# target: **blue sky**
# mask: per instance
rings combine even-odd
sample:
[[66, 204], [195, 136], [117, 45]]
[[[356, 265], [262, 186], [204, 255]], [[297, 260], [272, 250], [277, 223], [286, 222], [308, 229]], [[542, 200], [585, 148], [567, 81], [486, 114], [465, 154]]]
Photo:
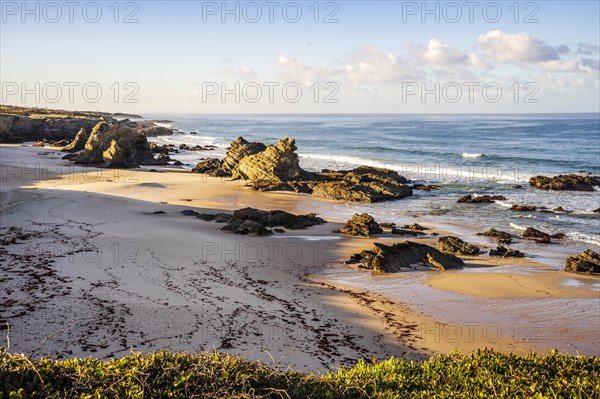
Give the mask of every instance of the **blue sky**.
[[[22, 2], [2, 1], [2, 20], [0, 40], [0, 67], [3, 104], [130, 112], [257, 113], [423, 113], [599, 112], [599, 4], [595, 1], [402, 2], [398, 1], [203, 2], [197, 1], [75, 2], [70, 11], [64, 2]], [[223, 15], [225, 7], [238, 12]], [[273, 22], [269, 21], [269, 10], [273, 10]], [[425, 14], [423, 5], [434, 13]], [[323, 22], [328, 14], [331, 23]]]

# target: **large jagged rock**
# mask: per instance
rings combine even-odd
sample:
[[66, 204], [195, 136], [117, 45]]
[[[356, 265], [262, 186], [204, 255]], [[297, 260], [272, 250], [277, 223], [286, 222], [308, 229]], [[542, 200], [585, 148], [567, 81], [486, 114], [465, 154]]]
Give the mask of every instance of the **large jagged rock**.
[[284, 138], [275, 144], [267, 146], [264, 150], [253, 155], [249, 155], [242, 158], [232, 172], [232, 178], [237, 179], [260, 181], [265, 181], [277, 183], [303, 179], [307, 175], [300, 167], [294, 139]]
[[532, 227], [527, 227], [523, 234], [522, 234], [524, 238], [527, 238], [536, 240], [536, 242], [546, 244], [551, 242], [551, 236], [548, 234]]
[[455, 236], [448, 236], [439, 238], [436, 248], [442, 252], [447, 253], [462, 255], [477, 255], [481, 250], [476, 246], [468, 243]]
[[558, 190], [581, 191], [594, 191], [594, 186], [600, 186], [600, 176], [588, 175], [568, 174], [570, 175], [559, 175], [554, 177], [540, 176], [532, 177], [529, 182], [531, 187], [532, 186], [539, 189], [548, 190]]
[[222, 162], [222, 169], [225, 174], [229, 175], [233, 175], [239, 164], [242, 159], [248, 156], [257, 154], [263, 151], [268, 147], [264, 144], [259, 142], [249, 142], [242, 137], [239, 137], [233, 140]]
[[374, 243], [372, 249], [363, 251], [359, 254], [352, 255], [350, 263], [364, 262], [361, 267], [374, 270], [379, 272], [390, 273], [415, 270], [419, 266], [424, 266], [442, 270], [460, 268], [464, 266], [464, 262], [459, 258], [450, 254], [445, 254], [434, 248], [424, 244], [407, 241], [406, 242], [389, 245], [378, 243]]
[[588, 249], [581, 253], [568, 258], [565, 260], [564, 269], [570, 272], [590, 274], [600, 274], [600, 255], [592, 250]]
[[350, 220], [340, 229], [333, 232], [348, 234], [352, 236], [368, 237], [372, 234], [383, 234], [383, 229], [379, 225], [374, 219], [374, 218], [366, 213], [361, 214], [354, 214], [351, 220]]
[[478, 233], [478, 235], [480, 235], [490, 237], [496, 240], [497, 242], [505, 244], [509, 244], [511, 241], [511, 236], [509, 233], [497, 230], [493, 228], [490, 228], [490, 229], [483, 233]]
[[[116, 167], [133, 166], [143, 164], [160, 164], [154, 158], [147, 139], [145, 135], [131, 128], [120, 126], [111, 126], [105, 122], [100, 122], [93, 129], [85, 145], [84, 149], [75, 160], [77, 163], [98, 166]], [[105, 158], [105, 151], [110, 150], [106, 155], [118, 156], [118, 160], [107, 162]], [[118, 165], [120, 166], [109, 166], [107, 165]], [[112, 145], [114, 141], [117, 145]]]
[[102, 153], [103, 161], [103, 167], [112, 168], [125, 168], [129, 166], [124, 150], [120, 147], [115, 139], [113, 139], [109, 148]]
[[85, 129], [81, 128], [73, 141], [62, 149], [62, 151], [69, 152], [77, 152], [83, 150], [88, 139], [88, 136]]

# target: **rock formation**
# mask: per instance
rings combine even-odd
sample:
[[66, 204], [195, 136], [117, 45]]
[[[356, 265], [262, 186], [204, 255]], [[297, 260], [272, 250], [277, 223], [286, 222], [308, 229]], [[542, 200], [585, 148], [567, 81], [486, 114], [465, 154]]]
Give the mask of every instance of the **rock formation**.
[[387, 245], [375, 242], [370, 250], [365, 250], [358, 254], [354, 254], [347, 263], [361, 263], [361, 267], [381, 272], [389, 273], [414, 270], [419, 266], [423, 266], [441, 270], [460, 268], [464, 266], [464, 262], [459, 258], [450, 254], [445, 254], [427, 245], [408, 241], [402, 243], [398, 243], [391, 245]]
[[85, 129], [81, 128], [75, 137], [75, 139], [69, 144], [62, 149], [62, 151], [69, 152], [77, 152], [83, 150], [88, 139], [88, 136]]
[[468, 243], [455, 236], [448, 236], [439, 238], [436, 248], [441, 252], [454, 254], [461, 255], [477, 255], [481, 250], [476, 246]]
[[192, 171], [216, 176], [230, 176], [235, 179], [247, 180], [250, 187], [259, 191], [291, 191], [310, 194], [320, 197], [339, 200], [363, 202], [375, 202], [398, 199], [412, 195], [412, 188], [406, 184], [410, 182], [393, 170], [363, 166], [352, 170], [340, 171], [325, 170], [320, 173], [311, 173], [300, 168], [294, 139], [283, 139], [273, 145], [265, 146], [261, 143], [251, 143], [240, 137], [233, 141], [224, 159], [209, 158], [199, 163]]
[[532, 177], [529, 181], [530, 185], [536, 188], [546, 190], [558, 190], [581, 191], [594, 191], [594, 186], [600, 186], [600, 176], [588, 175], [568, 174], [570, 175], [561, 175], [553, 177], [539, 176]]
[[155, 160], [145, 135], [130, 128], [118, 126], [111, 126], [105, 122], [100, 122], [93, 129], [84, 147], [84, 149], [75, 160], [76, 163], [82, 164], [115, 168], [121, 168], [134, 166], [142, 164], [158, 164]]
[[354, 214], [351, 220], [346, 223], [345, 226], [338, 230], [333, 232], [348, 234], [352, 236], [368, 237], [372, 234], [382, 234], [383, 230], [375, 220], [369, 215], [365, 213], [361, 214]]
[[536, 206], [526, 205], [520, 205], [514, 204], [516, 205], [512, 205], [511, 210], [521, 212], [529, 212], [534, 211], [538, 208]]
[[565, 260], [564, 269], [570, 272], [590, 274], [600, 274], [600, 255], [593, 251], [588, 249], [581, 253], [568, 258]]

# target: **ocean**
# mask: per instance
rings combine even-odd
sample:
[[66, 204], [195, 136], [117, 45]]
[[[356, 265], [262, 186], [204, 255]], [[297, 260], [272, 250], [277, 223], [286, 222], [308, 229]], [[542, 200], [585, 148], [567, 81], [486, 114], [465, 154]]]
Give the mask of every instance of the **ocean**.
[[[216, 151], [192, 152], [184, 151], [173, 156], [191, 167], [204, 157], [223, 157], [229, 144], [237, 136], [271, 145], [283, 137], [295, 137], [302, 168], [314, 171], [325, 169], [348, 169], [362, 164], [393, 169], [413, 181], [442, 185], [438, 191], [416, 191], [412, 198], [377, 204], [341, 204], [314, 211], [327, 213], [326, 217], [343, 220], [358, 212], [368, 212], [379, 221], [402, 223], [409, 222], [429, 223], [455, 231], [472, 240], [481, 241], [476, 232], [492, 227], [516, 234], [529, 226], [551, 233], [561, 232], [567, 235], [564, 245], [572, 247], [572, 253], [588, 248], [600, 250], [600, 214], [592, 212], [600, 206], [600, 192], [549, 192], [529, 188], [528, 179], [536, 175], [552, 175], [581, 172], [600, 174], [600, 114], [587, 114], [451, 115], [213, 115], [159, 114], [145, 115], [147, 119], [170, 120], [164, 125], [179, 130], [174, 136], [151, 138], [158, 143], [215, 145]], [[457, 204], [458, 197], [471, 193], [504, 195], [508, 200], [492, 204]], [[523, 204], [566, 209], [565, 213], [516, 212], [509, 209], [512, 204]], [[545, 260], [560, 267], [563, 260], [547, 255]]]

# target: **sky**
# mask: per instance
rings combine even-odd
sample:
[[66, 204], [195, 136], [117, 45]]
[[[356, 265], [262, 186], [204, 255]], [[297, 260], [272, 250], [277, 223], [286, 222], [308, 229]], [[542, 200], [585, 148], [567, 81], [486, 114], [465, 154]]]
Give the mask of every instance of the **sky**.
[[1, 104], [132, 113], [550, 113], [600, 112], [599, 65], [600, 1], [444, 1], [440, 2], [370, 1], [243, 1], [239, 2], [183, 1], [89, 1], [24, 2], [1, 0], [0, 53]]

